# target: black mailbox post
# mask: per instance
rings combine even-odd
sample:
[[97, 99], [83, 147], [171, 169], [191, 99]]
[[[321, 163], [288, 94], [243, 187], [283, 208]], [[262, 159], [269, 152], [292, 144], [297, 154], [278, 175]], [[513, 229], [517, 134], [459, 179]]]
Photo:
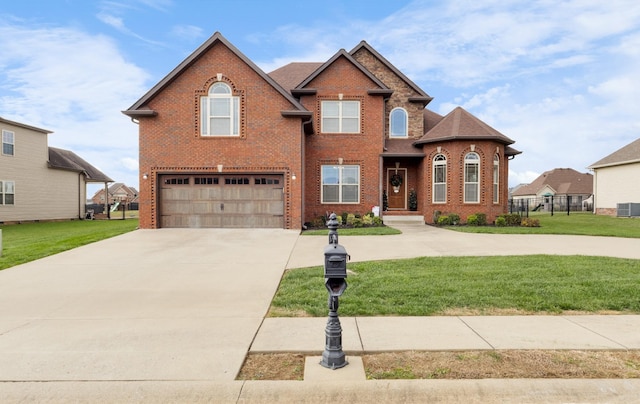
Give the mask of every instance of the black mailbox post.
[[321, 365], [327, 368], [336, 369], [346, 366], [348, 363], [342, 350], [342, 329], [338, 316], [339, 298], [347, 287], [346, 279], [347, 275], [346, 264], [349, 257], [344, 247], [338, 244], [338, 236], [337, 232], [338, 224], [335, 213], [332, 213], [327, 224], [329, 231], [329, 245], [325, 246], [324, 253], [325, 259], [324, 268], [325, 286], [329, 293], [329, 298], [328, 302], [329, 310], [329, 315], [325, 332], [326, 342], [324, 351], [322, 357]]

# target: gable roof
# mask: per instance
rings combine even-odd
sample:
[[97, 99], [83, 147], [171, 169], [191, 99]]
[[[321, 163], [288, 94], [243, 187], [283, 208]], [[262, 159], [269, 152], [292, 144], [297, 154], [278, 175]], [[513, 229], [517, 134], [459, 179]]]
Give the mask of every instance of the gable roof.
[[640, 162], [640, 138], [623, 147], [589, 166], [588, 168], [593, 169]]
[[294, 106], [295, 111], [286, 111], [293, 115], [310, 116], [311, 113], [306, 110], [289, 92], [284, 90], [277, 82], [263, 71], [218, 32], [213, 35], [184, 60], [166, 76], [130, 107], [122, 113], [133, 118], [141, 116], [153, 116], [157, 113], [149, 108], [142, 108], [202, 56], [206, 52], [217, 43], [221, 43], [245, 63], [262, 78], [273, 87]]
[[556, 168], [545, 172], [529, 184], [521, 186], [512, 192], [514, 196], [537, 195], [539, 191], [546, 187], [550, 188], [557, 194], [565, 195], [578, 194], [593, 194], [593, 178], [591, 174], [587, 173], [581, 173], [570, 168]]
[[300, 90], [305, 93], [310, 90], [305, 88], [308, 84], [321, 74], [332, 64], [339, 58], [345, 58], [372, 81], [373, 81], [378, 88], [369, 90], [369, 94], [389, 95], [393, 92], [388, 87], [360, 63], [354, 59], [352, 55], [348, 53], [343, 49], [341, 49], [317, 69], [296, 87], [292, 93], [296, 94], [296, 90]]
[[27, 129], [45, 134], [48, 134], [53, 133], [52, 131], [25, 124], [10, 120], [0, 117], [0, 123], [3, 123]]
[[48, 166], [51, 168], [72, 171], [85, 174], [87, 182], [112, 182], [114, 181], [96, 168], [71, 151], [52, 147], [49, 147], [49, 159]]
[[275, 80], [282, 87], [289, 92], [296, 87], [316, 70], [322, 66], [323, 62], [292, 62], [269, 73], [269, 76]]
[[378, 59], [390, 70], [416, 92], [421, 96], [409, 98], [409, 101], [414, 102], [423, 102], [425, 107], [433, 98], [425, 92], [392, 64], [364, 40], [363, 40], [349, 52], [352, 56], [362, 49], [365, 49], [372, 54]]
[[442, 119], [422, 137], [414, 143], [415, 145], [454, 140], [462, 140], [487, 139], [494, 140], [507, 145], [515, 142], [509, 138], [474, 116], [461, 107], [457, 107]]

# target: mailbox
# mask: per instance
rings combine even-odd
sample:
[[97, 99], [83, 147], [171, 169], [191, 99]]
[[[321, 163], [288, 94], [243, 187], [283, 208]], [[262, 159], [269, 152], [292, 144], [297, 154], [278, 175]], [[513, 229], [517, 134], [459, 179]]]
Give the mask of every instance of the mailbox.
[[329, 244], [324, 250], [325, 259], [324, 272], [324, 278], [347, 278], [347, 273], [346, 264], [349, 257], [344, 247], [338, 244]]

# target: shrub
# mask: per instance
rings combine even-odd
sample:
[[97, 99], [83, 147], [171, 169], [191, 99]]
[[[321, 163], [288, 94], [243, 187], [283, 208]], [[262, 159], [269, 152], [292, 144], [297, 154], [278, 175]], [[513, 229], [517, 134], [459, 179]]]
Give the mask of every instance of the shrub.
[[529, 218], [523, 218], [521, 222], [521, 226], [526, 227], [540, 227], [540, 224], [539, 219]]
[[347, 215], [346, 222], [347, 225], [353, 225], [356, 219], [356, 218], [355, 214], [351, 214], [351, 213]]
[[355, 228], [359, 228], [364, 227], [363, 219], [361, 218], [355, 217], [352, 222], [352, 226]]
[[449, 225], [451, 224], [449, 216], [445, 215], [440, 215], [437, 220], [436, 224], [440, 226], [444, 226]]
[[503, 214], [502, 216], [497, 217], [495, 223], [495, 225], [499, 227], [503, 227], [507, 226], [507, 221]]
[[343, 212], [341, 215], [341, 219], [340, 219], [342, 224], [346, 224], [347, 222], [348, 214], [347, 212]]
[[412, 211], [417, 211], [418, 204], [417, 195], [416, 191], [413, 189], [411, 189], [409, 195], [409, 210]]
[[477, 215], [476, 214], [472, 214], [467, 217], [467, 225], [472, 226], [479, 226], [479, 220]]
[[[521, 222], [521, 217], [517, 214], [513, 213], [511, 214], [504, 214], [499, 216], [496, 220], [496, 226], [520, 226]], [[500, 223], [504, 222], [504, 224], [497, 224], [500, 218]]]
[[372, 225], [373, 223], [373, 215], [366, 214], [368, 215], [363, 216], [362, 221], [363, 224], [366, 225]]
[[454, 214], [449, 214], [449, 219], [450, 225], [456, 225], [460, 224], [460, 217], [458, 214], [452, 213]]
[[383, 221], [381, 217], [373, 217], [373, 225], [377, 226], [381, 226], [383, 225]]
[[477, 217], [479, 227], [480, 226], [485, 226], [487, 225], [487, 221], [486, 214], [484, 213], [477, 213], [476, 215]]

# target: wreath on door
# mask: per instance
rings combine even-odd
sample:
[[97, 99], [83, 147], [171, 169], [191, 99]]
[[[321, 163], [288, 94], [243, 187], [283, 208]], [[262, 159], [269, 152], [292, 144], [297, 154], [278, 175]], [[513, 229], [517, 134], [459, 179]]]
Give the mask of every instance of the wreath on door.
[[403, 181], [402, 176], [401, 176], [398, 174], [393, 174], [390, 178], [390, 182], [393, 187], [398, 187], [402, 185]]

